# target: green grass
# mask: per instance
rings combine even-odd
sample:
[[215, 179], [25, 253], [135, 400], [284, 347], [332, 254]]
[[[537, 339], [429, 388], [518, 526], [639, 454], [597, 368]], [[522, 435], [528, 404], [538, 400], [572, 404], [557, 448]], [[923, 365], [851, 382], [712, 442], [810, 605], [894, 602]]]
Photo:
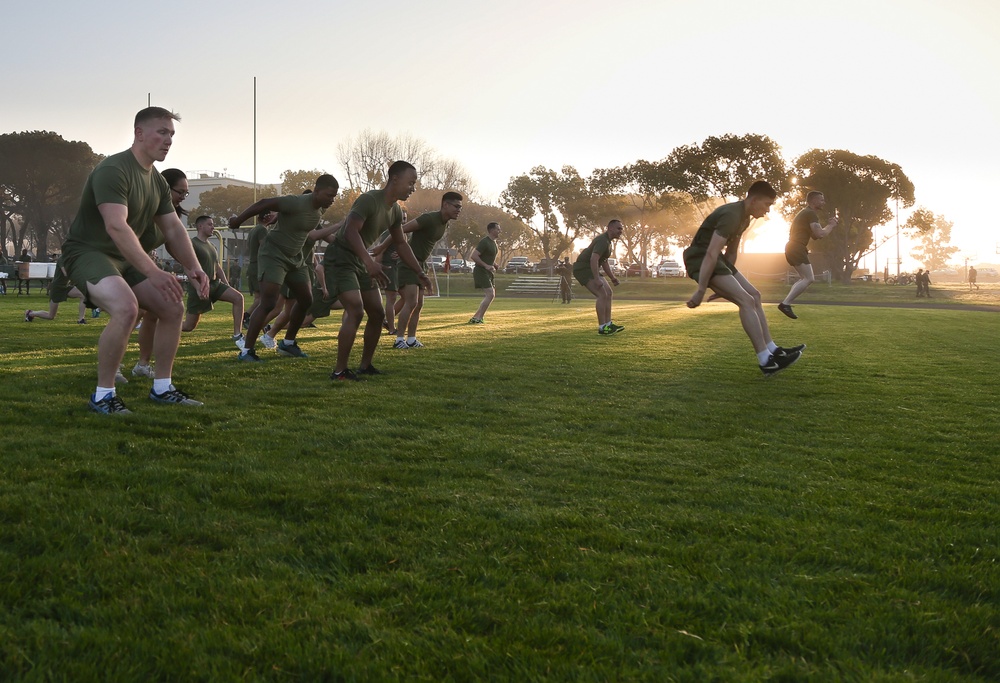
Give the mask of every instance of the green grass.
[[43, 297], [0, 298], [4, 331], [0, 412], [0, 678], [11, 680], [307, 680], [992, 681], [1000, 679], [997, 444], [1000, 315], [982, 311], [801, 305], [793, 322], [768, 309], [777, 342], [810, 344], [802, 361], [775, 378], [763, 379], [731, 305], [715, 303], [690, 312], [679, 301], [617, 300], [614, 318], [628, 329], [616, 337], [598, 337], [591, 300], [564, 306], [537, 299], [497, 299], [484, 326], [465, 326], [476, 301], [466, 297], [427, 300], [420, 336], [427, 349], [395, 352], [384, 338], [375, 363], [391, 375], [354, 384], [330, 383], [338, 325], [329, 319], [299, 336], [309, 360], [272, 359], [258, 367], [236, 363], [223, 306], [183, 339], [174, 380], [207, 406], [192, 410], [148, 402], [149, 380], [134, 379], [119, 392], [135, 414], [117, 419], [87, 414], [86, 397], [95, 383], [94, 344], [105, 319], [79, 327], [65, 305], [58, 321], [19, 322], [24, 307], [42, 308]]

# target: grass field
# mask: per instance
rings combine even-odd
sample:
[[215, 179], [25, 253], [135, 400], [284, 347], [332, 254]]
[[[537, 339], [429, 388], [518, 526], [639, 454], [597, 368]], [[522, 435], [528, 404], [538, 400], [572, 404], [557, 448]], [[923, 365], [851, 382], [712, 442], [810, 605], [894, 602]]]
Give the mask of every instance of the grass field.
[[598, 337], [590, 300], [563, 306], [538, 299], [497, 299], [483, 327], [465, 325], [477, 301], [466, 296], [427, 300], [420, 338], [428, 348], [397, 352], [384, 338], [375, 363], [388, 375], [358, 383], [330, 383], [338, 325], [329, 318], [299, 336], [309, 360], [277, 358], [256, 366], [236, 362], [223, 306], [182, 341], [174, 382], [207, 405], [192, 410], [146, 401], [150, 380], [134, 379], [119, 391], [134, 415], [112, 418], [88, 414], [85, 401], [95, 382], [94, 347], [104, 319], [77, 326], [71, 305], [54, 321], [20, 322], [24, 307], [43, 308], [44, 296], [1, 298], [0, 403], [0, 680], [178, 681], [182, 680], [965, 681], [1000, 681], [1000, 587], [997, 435], [1000, 315], [982, 311], [802, 304], [795, 322], [767, 307], [778, 344], [808, 343], [803, 360], [775, 378], [763, 379], [731, 305], [714, 303], [693, 311], [672, 300], [618, 300], [614, 319], [628, 328], [620, 336]]

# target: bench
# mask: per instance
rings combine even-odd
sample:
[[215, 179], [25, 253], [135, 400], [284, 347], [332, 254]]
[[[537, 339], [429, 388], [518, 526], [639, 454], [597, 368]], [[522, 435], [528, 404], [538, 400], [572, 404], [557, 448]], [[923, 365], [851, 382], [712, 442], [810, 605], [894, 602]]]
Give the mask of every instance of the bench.
[[513, 282], [509, 284], [506, 290], [506, 294], [515, 294], [538, 295], [557, 296], [560, 291], [560, 287], [561, 277], [555, 276], [551, 277], [545, 276], [519, 276]]

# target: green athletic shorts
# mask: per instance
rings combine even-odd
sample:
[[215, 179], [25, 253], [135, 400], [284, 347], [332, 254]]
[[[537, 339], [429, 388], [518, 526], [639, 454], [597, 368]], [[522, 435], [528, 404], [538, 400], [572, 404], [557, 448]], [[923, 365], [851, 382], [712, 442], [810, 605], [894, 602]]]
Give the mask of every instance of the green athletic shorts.
[[260, 291], [258, 268], [258, 264], [255, 262], [248, 265], [246, 271], [246, 277], [250, 294], [254, 294]]
[[327, 287], [330, 297], [337, 297], [342, 293], [350, 291], [368, 291], [379, 288], [377, 282], [370, 277], [360, 259], [347, 248], [343, 248], [335, 243], [328, 248], [324, 257], [324, 271]]
[[483, 268], [477, 264], [473, 270], [473, 275], [474, 285], [476, 289], [494, 289], [494, 273]]
[[800, 265], [810, 264], [807, 246], [797, 242], [790, 242], [786, 243], [785, 252], [786, 260], [788, 264], [794, 267]]
[[395, 292], [398, 291], [400, 286], [399, 281], [399, 269], [400, 265], [398, 261], [392, 258], [391, 263], [381, 262], [382, 268], [388, 279], [388, 286], [384, 289]]
[[[697, 282], [701, 266], [706, 253], [705, 250], [691, 246], [687, 248], [683, 254], [683, 258], [688, 276]], [[733, 275], [738, 272], [736, 268], [726, 260], [725, 256], [720, 254], [715, 266], [712, 276], [718, 276]]]
[[288, 257], [279, 250], [265, 243], [259, 250], [258, 261], [259, 280], [279, 284], [290, 284], [299, 282], [310, 286], [309, 266], [302, 262], [301, 257], [294, 259]]
[[317, 319], [327, 317], [330, 315], [334, 305], [338, 303], [338, 299], [334, 294], [324, 298], [322, 291], [319, 287], [314, 287], [312, 291], [313, 298], [313, 302], [307, 312], [307, 314], [312, 316]]
[[580, 282], [585, 288], [589, 282], [594, 279], [593, 272], [589, 266], [584, 269], [574, 269], [573, 274], [576, 280]]
[[63, 271], [61, 261], [56, 265], [55, 274], [49, 286], [49, 300], [54, 303], [62, 303], [67, 301], [70, 290], [73, 286]]
[[194, 286], [189, 283], [186, 286], [188, 296], [187, 303], [186, 312], [190, 314], [203, 314], [213, 310], [213, 304], [220, 299], [231, 287], [220, 280], [215, 280], [210, 283], [208, 299], [202, 299], [196, 292]]
[[[420, 286], [420, 282], [418, 274], [405, 264], [400, 264], [398, 271], [398, 288], [401, 289], [407, 285], [413, 285]], [[421, 273], [423, 273], [426, 266], [426, 262], [421, 262]]]
[[123, 259], [114, 258], [101, 252], [89, 250], [81, 250], [68, 254], [64, 254], [66, 275], [70, 282], [74, 283], [84, 296], [87, 301], [91, 301], [88, 290], [88, 284], [97, 284], [106, 277], [122, 277], [131, 289], [147, 279], [141, 272]]

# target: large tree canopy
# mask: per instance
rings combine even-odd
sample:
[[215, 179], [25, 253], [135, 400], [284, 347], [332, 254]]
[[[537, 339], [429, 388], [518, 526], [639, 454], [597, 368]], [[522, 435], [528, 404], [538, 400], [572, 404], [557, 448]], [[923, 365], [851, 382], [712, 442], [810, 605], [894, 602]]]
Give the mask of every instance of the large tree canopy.
[[912, 257], [921, 263], [926, 270], [938, 270], [946, 267], [948, 261], [959, 249], [950, 245], [951, 231], [954, 224], [942, 215], [936, 214], [923, 207], [919, 207], [910, 216], [901, 229], [917, 239], [918, 245], [911, 253]]

